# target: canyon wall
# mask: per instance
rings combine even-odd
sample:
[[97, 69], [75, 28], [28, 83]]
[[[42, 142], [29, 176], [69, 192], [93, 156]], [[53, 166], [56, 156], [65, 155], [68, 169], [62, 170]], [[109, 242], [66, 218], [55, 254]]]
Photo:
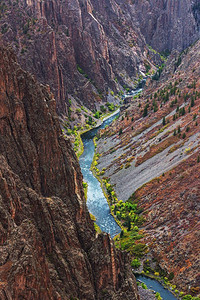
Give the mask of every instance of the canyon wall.
[[183, 0], [176, 0], [161, 1], [153, 0], [149, 1], [145, 0], [139, 1], [104, 0], [100, 2], [95, 0], [57, 1], [22, 0], [16, 1], [3, 0], [0, 10], [0, 27], [4, 40], [12, 44], [23, 67], [35, 75], [39, 81], [49, 85], [56, 98], [57, 112], [61, 114], [67, 114], [68, 97], [74, 97], [78, 103], [86, 104], [89, 108], [94, 109], [97, 102], [105, 101], [110, 90], [117, 92], [123, 87], [133, 87], [138, 76], [146, 72], [145, 66], [151, 65], [146, 42], [160, 52], [166, 52], [176, 49], [180, 51], [186, 48], [199, 37], [199, 5], [197, 1]]
[[119, 4], [114, 0], [98, 2], [94, 0], [90, 1], [79, 0], [73, 1], [40, 1], [36, 0], [28, 1], [13, 1], [4, 0], [1, 7], [1, 15], [0, 22], [1, 30], [4, 40], [11, 43], [17, 54], [20, 62], [24, 68], [34, 74], [40, 82], [44, 83], [49, 85], [55, 96], [57, 104], [57, 111], [60, 113], [67, 113], [68, 96], [72, 96], [80, 103], [85, 103], [89, 108], [94, 108], [96, 102], [105, 101], [110, 88], [115, 92], [119, 90], [118, 79], [121, 85], [129, 86], [133, 86], [133, 82], [141, 71], [145, 71], [144, 60], [146, 56], [144, 39], [137, 27], [135, 27], [131, 18], [127, 18], [127, 11], [122, 10]]
[[39, 84], [31, 74], [22, 70], [18, 64], [12, 50], [0, 45], [0, 279], [0, 299], [6, 299], [102, 299], [138, 299], [136, 282], [131, 270], [129, 260], [126, 254], [116, 250], [113, 243], [108, 234], [103, 233], [97, 236], [86, 206], [82, 184], [82, 176], [78, 162], [70, 143], [64, 139], [59, 124], [58, 117], [55, 112], [56, 102], [48, 87]]
[[184, 0], [139, 0], [135, 0], [134, 3], [138, 21], [140, 25], [141, 31], [145, 38], [147, 43], [160, 52], [165, 52], [170, 51], [174, 49], [181, 51], [197, 40], [200, 36], [199, 25], [200, 25], [199, 18], [199, 14], [200, 10], [199, 6], [198, 1]]

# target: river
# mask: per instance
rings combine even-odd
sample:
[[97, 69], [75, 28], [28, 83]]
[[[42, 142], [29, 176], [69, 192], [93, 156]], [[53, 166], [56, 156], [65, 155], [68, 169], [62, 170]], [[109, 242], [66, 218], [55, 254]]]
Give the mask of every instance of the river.
[[113, 237], [121, 231], [120, 227], [118, 226], [110, 212], [106, 197], [105, 197], [101, 187], [100, 183], [93, 175], [90, 169], [94, 154], [95, 149], [93, 139], [97, 133], [98, 130], [103, 128], [107, 125], [111, 124], [111, 123], [118, 114], [119, 116], [119, 110], [102, 122], [100, 126], [89, 131], [81, 135], [84, 147], [84, 151], [79, 160], [80, 165], [84, 180], [88, 184], [87, 197], [87, 205], [89, 212], [93, 214], [96, 219], [96, 223], [102, 231], [109, 233]]
[[161, 283], [151, 278], [141, 275], [136, 275], [136, 279], [140, 281], [141, 282], [145, 283], [148, 288], [160, 293], [161, 297], [165, 300], [177, 300], [177, 299], [169, 290], [164, 288]]

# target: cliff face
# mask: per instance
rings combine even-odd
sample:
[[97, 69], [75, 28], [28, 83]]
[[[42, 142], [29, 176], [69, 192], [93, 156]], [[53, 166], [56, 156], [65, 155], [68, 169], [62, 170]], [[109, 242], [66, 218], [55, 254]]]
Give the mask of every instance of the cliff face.
[[200, 224], [199, 205], [200, 192], [199, 187], [199, 164], [200, 138], [199, 129], [200, 115], [199, 111], [200, 99], [200, 43], [199, 41], [181, 55], [174, 53], [167, 63], [168, 67], [164, 69], [159, 81], [148, 82], [142, 95], [136, 99], [129, 99], [129, 103], [124, 106], [120, 117], [106, 130], [102, 131], [102, 136], [97, 143], [97, 150], [100, 154], [98, 168], [100, 172], [104, 169], [104, 176], [110, 178], [109, 182], [115, 189], [118, 199], [126, 200], [134, 193], [133, 199], [143, 208], [146, 221], [142, 227], [146, 235], [145, 240], [152, 254], [162, 268], [169, 273], [174, 273], [174, 283], [182, 290], [194, 294], [199, 292], [199, 262], [200, 258], [199, 239], [199, 228]]
[[155, 49], [161, 52], [162, 51], [176, 49], [180, 51], [184, 49], [194, 42], [198, 39], [200, 35], [199, 28], [199, 1], [183, 0], [149, 0], [151, 1], [143, 0], [134, 1], [135, 5], [135, 9], [137, 13], [137, 17], [140, 25], [141, 31], [145, 37], [147, 43], [151, 45]]
[[94, 104], [107, 96], [109, 88], [116, 92], [118, 84], [116, 78], [119, 80], [122, 85], [129, 86], [133, 85], [133, 81], [141, 70], [145, 71], [144, 64], [144, 56], [146, 55], [144, 51], [144, 40], [138, 29], [134, 25], [130, 17], [127, 19], [127, 10], [122, 10], [120, 4], [113, 0], [99, 2], [94, 0], [90, 1], [76, 0], [78, 1], [40, 1], [36, 0], [26, 1], [12, 1], [4, 0], [1, 11], [1, 18], [0, 23], [4, 40], [10, 42], [14, 48], [23, 67], [35, 75], [40, 82], [49, 84], [55, 95], [58, 113], [66, 113], [67, 98], [73, 96], [77, 101], [85, 104], [91, 108], [94, 108]]
[[69, 299], [77, 297], [79, 299], [106, 299], [121, 299], [127, 294], [129, 299], [138, 299], [136, 284], [126, 255], [116, 250], [110, 237], [105, 233], [95, 237], [93, 225], [86, 207], [82, 185], [82, 177], [78, 163], [70, 143], [63, 138], [55, 110], [56, 105], [53, 96], [45, 86], [38, 84], [34, 77], [20, 68], [16, 61], [13, 52], [0, 46], [0, 53], [0, 238], [0, 299]]
[[0, 11], [0, 22], [1, 32], [5, 41], [11, 43], [16, 52], [22, 66], [36, 76], [39, 81], [49, 85], [55, 96], [57, 109], [60, 114], [67, 114], [68, 97], [74, 97], [79, 104], [83, 103], [90, 108], [94, 109], [97, 102], [105, 101], [110, 90], [119, 91], [122, 86], [133, 87], [135, 79], [142, 73], [146, 72], [145, 66], [149, 65], [148, 52], [145, 47], [146, 42], [159, 51], [165, 51], [175, 49], [182, 50], [195, 41], [199, 36], [199, 6], [198, 1], [185, 0], [149, 1], [145, 0], [139, 1], [104, 0], [100, 2], [96, 0], [44, 1], [35, 0], [25, 1], [3, 0]]

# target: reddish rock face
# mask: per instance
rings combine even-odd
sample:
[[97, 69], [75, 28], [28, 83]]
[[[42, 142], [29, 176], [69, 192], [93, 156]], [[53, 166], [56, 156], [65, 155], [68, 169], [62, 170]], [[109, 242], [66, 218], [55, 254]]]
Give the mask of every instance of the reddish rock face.
[[119, 4], [113, 0], [109, 1], [105, 1], [100, 4], [96, 1], [48, 1], [38, 2], [37, 0], [29, 1], [21, 1], [16, 2], [5, 0], [5, 5], [0, 22], [4, 39], [12, 44], [24, 68], [34, 74], [40, 82], [49, 84], [55, 96], [57, 105], [57, 111], [60, 113], [67, 113], [66, 107], [68, 95], [74, 96], [79, 103], [84, 103], [92, 109], [97, 100], [105, 99], [109, 88], [116, 92], [117, 88], [116, 77], [122, 85], [129, 86], [136, 76], [141, 70], [145, 71], [144, 64], [144, 56], [146, 56], [144, 46], [145, 44], [142, 36], [132, 20], [128, 12], [129, 6], [122, 10]]
[[[159, 51], [163, 51], [175, 49], [183, 50], [199, 37], [199, 10], [198, 1], [184, 0], [175, 0], [159, 1], [155, 0], [127, 1], [104, 0], [100, 1], [94, 0], [90, 1], [76, 0], [39, 1], [37, 0], [15, 1], [3, 0], [0, 23], [4, 40], [12, 44], [23, 67], [35, 75], [39, 81], [49, 85], [55, 96], [58, 114], [67, 114], [68, 97], [74, 97], [79, 103], [83, 103], [90, 108], [95, 109], [95, 103], [106, 99], [109, 89], [114, 91], [121, 90], [121, 86], [132, 87], [136, 78], [141, 72], [146, 73], [145, 66], [149, 64], [148, 52], [145, 46], [146, 42]], [[160, 62], [157, 57], [153, 57], [156, 64]]]
[[70, 297], [81, 299], [104, 299], [103, 296], [106, 292], [107, 299], [121, 299], [128, 293], [128, 299], [138, 299], [136, 283], [131, 271], [127, 256], [116, 250], [108, 234], [102, 234], [96, 238], [93, 225], [86, 207], [82, 185], [82, 177], [78, 162], [69, 142], [64, 140], [59, 125], [58, 118], [55, 112], [55, 100], [46, 87], [37, 83], [33, 76], [23, 71], [17, 63], [13, 54], [9, 49], [1, 46], [0, 51], [0, 279], [0, 299], [70, 299]]
[[137, 17], [140, 24], [141, 31], [145, 38], [147, 43], [160, 52], [168, 50], [169, 51], [176, 49], [180, 51], [184, 49], [197, 40], [200, 37], [199, 30], [200, 21], [199, 16], [199, 7], [197, 3], [199, 1], [183, 0], [149, 0], [151, 1], [143, 0], [135, 0], [135, 9], [137, 13]]

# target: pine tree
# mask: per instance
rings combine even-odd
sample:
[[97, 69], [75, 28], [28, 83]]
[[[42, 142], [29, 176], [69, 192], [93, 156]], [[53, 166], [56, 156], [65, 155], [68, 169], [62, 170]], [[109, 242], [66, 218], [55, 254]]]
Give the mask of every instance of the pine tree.
[[194, 105], [194, 97], [192, 97], [191, 102], [191, 107], [195, 106]]
[[143, 117], [146, 117], [148, 113], [148, 106], [146, 105], [143, 112]]
[[167, 125], [166, 124], [166, 120], [164, 116], [163, 118], [163, 126]]

